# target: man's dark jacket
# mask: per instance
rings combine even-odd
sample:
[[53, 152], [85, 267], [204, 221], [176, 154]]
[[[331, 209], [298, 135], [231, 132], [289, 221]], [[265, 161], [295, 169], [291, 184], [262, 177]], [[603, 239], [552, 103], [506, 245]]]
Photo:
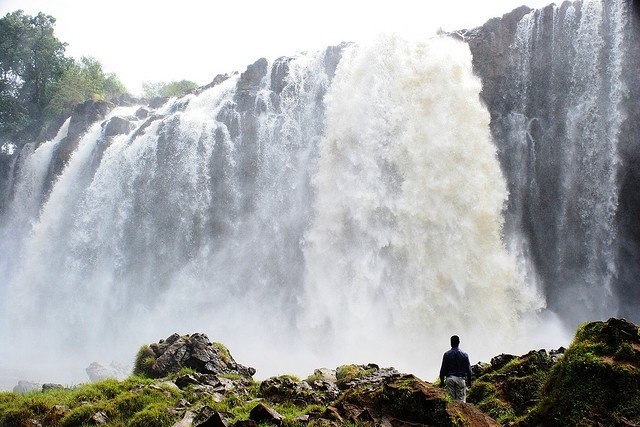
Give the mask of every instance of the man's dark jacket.
[[440, 373], [440, 380], [441, 384], [444, 384], [444, 379], [449, 376], [454, 376], [468, 379], [467, 380], [468, 384], [471, 384], [471, 372], [470, 363], [468, 355], [457, 347], [454, 347], [444, 353]]

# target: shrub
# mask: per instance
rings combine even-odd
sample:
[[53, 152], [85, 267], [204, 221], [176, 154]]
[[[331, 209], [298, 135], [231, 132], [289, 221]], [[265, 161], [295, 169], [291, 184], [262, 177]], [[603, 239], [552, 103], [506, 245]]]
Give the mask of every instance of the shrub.
[[156, 356], [152, 349], [147, 345], [143, 345], [139, 350], [136, 356], [134, 365], [133, 374], [139, 376], [149, 378], [153, 378], [158, 377], [153, 368], [153, 366], [156, 360]]

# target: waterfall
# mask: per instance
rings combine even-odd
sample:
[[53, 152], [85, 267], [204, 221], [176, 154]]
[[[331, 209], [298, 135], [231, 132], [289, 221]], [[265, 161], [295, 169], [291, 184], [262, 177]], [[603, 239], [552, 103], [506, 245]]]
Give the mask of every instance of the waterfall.
[[353, 47], [344, 54], [327, 97], [327, 132], [320, 149], [318, 171], [313, 180], [316, 191], [314, 219], [305, 239], [306, 278], [304, 304], [304, 325], [315, 331], [311, 335], [325, 347], [366, 357], [373, 347], [387, 360], [410, 360], [412, 366], [436, 364], [441, 355], [430, 346], [446, 343], [451, 331], [460, 331], [477, 354], [485, 341], [503, 348], [523, 333], [521, 315], [535, 311], [542, 305], [534, 290], [516, 275], [515, 259], [507, 253], [501, 240], [502, 212], [507, 193], [489, 131], [489, 114], [479, 101], [480, 81], [471, 72], [471, 58], [467, 45], [443, 37], [414, 45], [393, 37], [366, 48]]
[[[615, 313], [621, 297], [619, 275], [621, 153], [619, 135], [625, 125], [627, 20], [626, 2], [585, 0], [528, 12], [522, 8], [511, 29], [480, 39], [469, 32], [468, 44], [445, 36], [413, 41], [387, 35], [368, 43], [343, 45], [287, 58], [257, 60], [243, 73], [223, 77], [189, 95], [155, 108], [140, 106], [117, 107], [78, 137], [74, 151], [64, 158], [74, 120], [67, 121], [51, 141], [23, 146], [18, 156], [12, 143], [2, 143], [0, 165], [10, 165], [10, 172], [2, 170], [0, 194], [0, 342], [0, 372], [21, 367], [29, 379], [64, 382], [85, 380], [83, 371], [92, 361], [131, 363], [138, 347], [174, 333], [203, 332], [228, 346], [238, 362], [256, 366], [259, 378], [281, 373], [308, 374], [316, 367], [375, 362], [433, 379], [451, 334], [458, 334], [474, 362], [499, 354], [568, 344], [568, 337], [555, 321], [558, 316], [570, 324]], [[487, 46], [504, 36], [508, 41], [495, 56]]]
[[622, 105], [624, 94], [622, 71], [625, 49], [625, 2], [585, 0], [531, 11], [519, 20], [509, 52], [506, 111], [495, 115], [494, 133], [501, 134], [501, 160], [506, 172], [510, 196], [505, 229], [511, 252], [519, 254], [524, 273], [544, 289], [551, 309], [559, 311], [574, 325], [588, 319], [615, 315], [617, 308], [616, 278], [618, 274], [617, 247], [618, 231], [617, 222], [620, 164], [618, 153], [618, 139], [624, 116]]
[[[103, 359], [105, 344], [111, 357], [130, 362], [138, 346], [177, 331], [185, 333], [202, 330], [231, 347], [241, 347], [234, 355], [268, 354], [272, 343], [290, 346], [295, 323], [296, 297], [302, 290], [304, 259], [300, 243], [312, 212], [310, 176], [323, 128], [323, 99], [340, 50], [332, 49], [272, 62], [258, 60], [243, 76], [235, 75], [197, 95], [171, 101], [144, 120], [136, 118], [138, 106], [116, 108], [103, 123], [92, 124], [47, 195], [31, 176], [45, 177], [50, 168], [45, 156], [64, 134], [43, 145], [18, 165], [18, 180], [10, 211], [22, 211], [14, 217], [27, 218], [21, 206], [42, 198], [42, 209], [31, 209], [28, 227], [16, 228], [8, 215], [2, 219], [4, 241], [19, 241], [14, 257], [2, 259], [3, 314], [0, 335], [15, 344], [3, 350], [3, 362], [19, 365], [32, 363], [46, 352], [55, 365], [69, 359], [71, 365]], [[110, 137], [105, 130], [112, 118], [130, 121], [131, 132]], [[39, 361], [47, 376], [72, 367], [49, 366]], [[282, 358], [281, 348], [273, 350]]]

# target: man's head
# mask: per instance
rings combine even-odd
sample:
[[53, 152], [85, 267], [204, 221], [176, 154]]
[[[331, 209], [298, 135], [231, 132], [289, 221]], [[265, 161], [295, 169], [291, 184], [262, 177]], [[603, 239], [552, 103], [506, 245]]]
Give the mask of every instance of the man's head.
[[450, 337], [451, 347], [457, 348], [459, 346], [460, 340], [458, 336], [456, 335], [454, 335]]

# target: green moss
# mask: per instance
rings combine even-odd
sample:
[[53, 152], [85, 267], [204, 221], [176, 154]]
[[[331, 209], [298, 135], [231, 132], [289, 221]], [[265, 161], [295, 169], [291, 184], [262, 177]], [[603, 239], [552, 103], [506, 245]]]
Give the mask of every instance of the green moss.
[[18, 426], [27, 425], [29, 419], [32, 418], [32, 412], [28, 408], [24, 407], [8, 406], [0, 411], [0, 427], [13, 427]]
[[624, 418], [635, 423], [640, 422], [640, 373], [637, 366], [629, 362], [635, 354], [630, 343], [625, 343], [619, 329], [620, 320], [605, 322], [595, 322], [581, 326], [576, 334], [576, 338], [566, 352], [562, 360], [552, 369], [543, 389], [543, 399], [536, 409], [534, 419], [541, 424], [548, 423], [552, 420], [559, 425], [587, 425], [591, 424], [616, 425], [616, 420]]
[[97, 413], [102, 411], [106, 413], [107, 417], [111, 419], [115, 418], [116, 414], [115, 408], [107, 402], [103, 402], [96, 404], [84, 404], [71, 409], [68, 413], [64, 415], [60, 421], [60, 427], [74, 427], [88, 424], [91, 422], [91, 418]]
[[549, 373], [552, 363], [550, 356], [545, 352], [532, 351], [522, 356], [516, 357], [503, 365], [498, 364], [496, 368], [489, 366], [479, 378], [475, 380], [467, 395], [467, 401], [475, 404], [490, 416], [504, 424], [513, 424], [530, 413], [540, 400], [540, 391]]
[[478, 403], [485, 399], [494, 398], [496, 397], [498, 393], [495, 385], [491, 383], [484, 380], [476, 380], [472, 385], [469, 390], [467, 396], [468, 402]]
[[226, 346], [225, 346], [221, 343], [217, 342], [213, 342], [212, 345], [218, 354], [225, 363], [229, 364], [233, 362], [233, 359], [229, 351]]
[[226, 373], [224, 374], [217, 375], [221, 378], [230, 379], [228, 380], [236, 381], [243, 380], [247, 378], [237, 373]]
[[136, 413], [144, 409], [145, 407], [153, 402], [153, 397], [147, 393], [127, 391], [116, 398], [114, 403], [116, 408], [124, 419], [132, 416]]
[[181, 367], [178, 371], [169, 373], [167, 376], [168, 380], [174, 381], [178, 378], [183, 376], [196, 374], [197, 372], [195, 369], [187, 367]]
[[617, 349], [615, 354], [615, 358], [622, 361], [636, 362], [638, 361], [638, 357], [635, 352], [632, 345], [628, 343], [622, 343]]
[[59, 389], [20, 395], [13, 393], [0, 393], [0, 426], [17, 426], [38, 424], [49, 426], [77, 426], [86, 425], [96, 413], [103, 411], [109, 419], [108, 427], [121, 426], [141, 412], [149, 411], [149, 407], [155, 405], [166, 408], [175, 407], [182, 395], [180, 391], [155, 383], [151, 380], [138, 377], [132, 377], [122, 382], [112, 379], [80, 386], [73, 389]]
[[280, 404], [274, 405], [271, 407], [279, 413], [279, 414], [283, 416], [283, 425], [288, 426], [295, 426], [299, 424], [298, 422], [294, 421], [296, 418], [312, 411], [320, 409], [322, 411], [324, 411], [324, 407], [315, 406], [312, 408], [306, 406], [302, 407], [298, 406], [291, 402]]
[[323, 376], [320, 372], [316, 372], [316, 373], [310, 375], [304, 380], [308, 383], [311, 384], [317, 381], [321, 381], [324, 377]]
[[152, 404], [147, 406], [142, 410], [134, 414], [128, 422], [127, 427], [163, 427], [171, 425], [177, 421], [177, 417], [169, 413], [166, 405], [160, 404]]
[[477, 406], [480, 410], [488, 415], [500, 423], [504, 424], [515, 419], [516, 415], [513, 410], [511, 406], [507, 403], [495, 397], [490, 397], [482, 400]]

